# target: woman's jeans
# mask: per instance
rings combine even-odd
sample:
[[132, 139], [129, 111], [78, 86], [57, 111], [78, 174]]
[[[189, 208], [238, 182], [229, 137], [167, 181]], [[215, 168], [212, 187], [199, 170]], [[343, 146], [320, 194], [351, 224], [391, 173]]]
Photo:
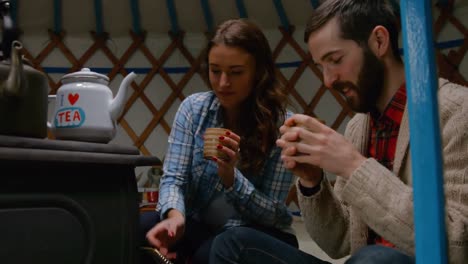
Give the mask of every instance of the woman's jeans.
[[404, 253], [396, 249], [384, 246], [378, 245], [371, 245], [362, 248], [354, 254], [346, 262], [346, 264], [362, 264], [374, 263], [385, 264], [415, 264], [415, 258]]
[[[268, 235], [251, 228], [243, 227], [234, 227], [217, 236], [214, 240], [212, 245], [210, 257], [210, 264], [231, 263], [239, 263], [250, 264], [260, 263], [283, 264], [287, 263], [302, 264], [319, 264], [328, 263], [287, 244]], [[365, 264], [371, 263], [384, 264], [394, 263], [397, 264], [406, 264], [415, 263], [414, 258], [392, 248], [374, 245], [363, 248], [347, 260], [346, 264], [352, 264], [356, 263]]]
[[290, 263], [301, 264], [313, 264], [330, 263], [323, 261], [273, 237], [252, 228], [244, 227], [233, 227], [219, 235], [214, 239], [211, 250], [210, 259], [210, 264], [227, 263], [232, 263], [255, 264], [261, 263], [278, 264]]

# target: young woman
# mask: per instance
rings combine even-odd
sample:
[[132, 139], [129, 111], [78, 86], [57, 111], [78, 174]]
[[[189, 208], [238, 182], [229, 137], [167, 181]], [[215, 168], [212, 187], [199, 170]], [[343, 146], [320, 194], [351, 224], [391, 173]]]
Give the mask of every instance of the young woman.
[[[285, 169], [281, 161], [281, 150], [274, 144], [279, 135], [279, 128], [286, 118], [292, 115], [286, 108], [287, 97], [284, 91], [278, 84], [275, 74], [275, 67], [268, 41], [260, 29], [253, 23], [243, 19], [233, 19], [221, 24], [208, 44], [203, 69], [209, 79], [212, 91], [192, 94], [183, 101], [176, 115], [169, 139], [169, 144], [164, 164], [164, 174], [161, 180], [159, 202], [155, 213], [151, 215], [142, 215], [142, 224], [150, 230], [145, 234], [148, 243], [170, 258], [177, 256], [177, 262], [188, 257], [192, 263], [207, 263], [212, 241], [216, 235], [236, 226], [249, 226], [273, 236], [295, 247], [299, 246], [291, 228], [292, 217], [284, 203], [293, 178], [292, 173]], [[208, 160], [203, 158], [204, 134], [206, 129], [211, 127], [222, 127], [231, 130], [221, 137], [218, 148], [229, 157], [225, 160], [214, 158]]]

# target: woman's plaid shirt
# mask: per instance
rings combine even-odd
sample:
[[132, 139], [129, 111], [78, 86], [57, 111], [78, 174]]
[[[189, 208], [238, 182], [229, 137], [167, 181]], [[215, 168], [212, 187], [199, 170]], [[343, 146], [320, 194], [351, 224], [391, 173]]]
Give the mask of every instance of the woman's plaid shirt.
[[289, 229], [292, 222], [292, 217], [285, 203], [286, 198], [293, 179], [292, 173], [284, 167], [280, 158], [282, 150], [275, 145], [269, 156], [265, 158], [264, 168], [259, 168], [257, 175], [245, 175], [235, 168], [235, 178], [233, 186], [227, 189], [223, 187], [217, 174], [217, 166], [215, 162], [203, 159], [203, 136], [207, 127], [223, 127], [220, 116], [220, 104], [213, 92], [204, 92], [191, 95], [182, 102], [176, 114], [168, 142], [168, 147], [163, 168], [164, 173], [161, 180], [157, 210], [161, 213], [161, 219], [165, 218], [165, 214], [170, 208], [175, 208], [187, 216], [194, 216], [207, 206], [217, 192], [224, 192], [228, 202], [236, 209], [237, 214], [227, 222], [226, 226], [232, 226], [253, 223], [276, 227], [282, 229]]

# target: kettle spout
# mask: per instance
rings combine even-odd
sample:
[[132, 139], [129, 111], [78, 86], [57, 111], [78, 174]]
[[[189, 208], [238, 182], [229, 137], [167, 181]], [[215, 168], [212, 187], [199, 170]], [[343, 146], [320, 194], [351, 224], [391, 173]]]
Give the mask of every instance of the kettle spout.
[[137, 75], [133, 72], [131, 72], [123, 79], [116, 96], [115, 97], [112, 101], [110, 105], [110, 111], [111, 119], [115, 122], [122, 112], [126, 98], [126, 96], [128, 88], [133, 80], [135, 79]]
[[23, 65], [21, 57], [19, 52], [22, 48], [22, 44], [16, 40], [12, 42], [11, 65], [9, 73], [7, 79], [0, 83], [0, 95], [13, 96], [19, 96], [21, 93], [21, 80], [23, 73]]

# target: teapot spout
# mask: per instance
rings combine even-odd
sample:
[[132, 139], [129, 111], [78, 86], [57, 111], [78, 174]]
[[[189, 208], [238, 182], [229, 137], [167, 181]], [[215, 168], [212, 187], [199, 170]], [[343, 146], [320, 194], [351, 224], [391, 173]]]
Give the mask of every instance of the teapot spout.
[[115, 122], [122, 112], [124, 105], [128, 88], [133, 80], [135, 79], [137, 75], [133, 72], [131, 72], [123, 79], [116, 96], [115, 97], [112, 101], [110, 105], [110, 111], [111, 119]]
[[23, 73], [23, 65], [21, 57], [19, 52], [22, 48], [22, 44], [18, 41], [14, 40], [12, 43], [11, 61], [11, 65], [9, 73], [7, 79], [0, 83], [0, 95], [13, 96], [19, 96], [21, 93], [21, 80]]

